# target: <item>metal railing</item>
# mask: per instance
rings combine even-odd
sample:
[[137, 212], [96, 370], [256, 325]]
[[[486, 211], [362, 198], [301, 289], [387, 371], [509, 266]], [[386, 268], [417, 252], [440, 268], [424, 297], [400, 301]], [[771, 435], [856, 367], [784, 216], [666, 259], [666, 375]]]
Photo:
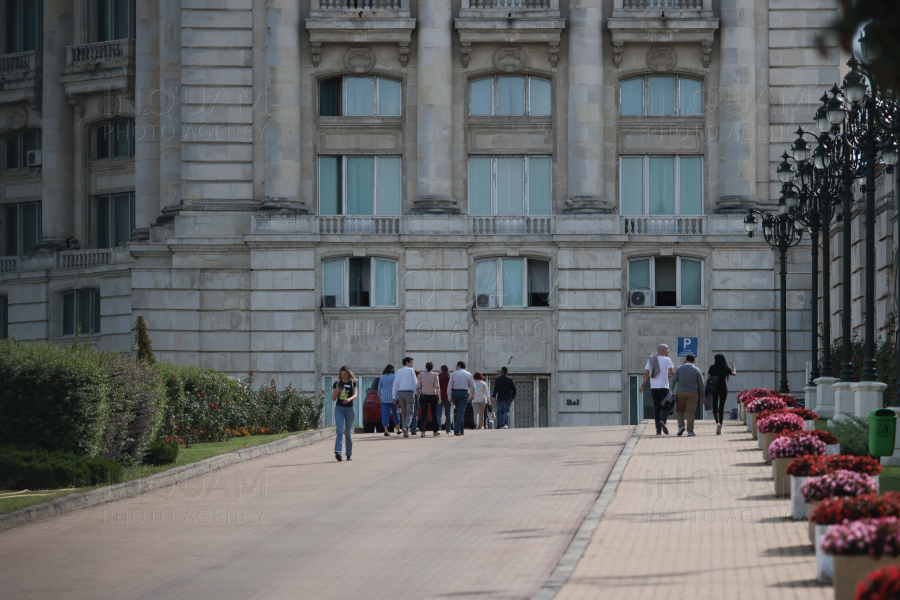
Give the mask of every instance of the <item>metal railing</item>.
[[8, 257], [0, 257], [0, 274], [5, 273], [12, 273], [18, 271], [18, 262], [19, 264], [18, 256], [10, 256]]
[[340, 216], [318, 216], [318, 233], [323, 234], [348, 234], [371, 235], [395, 235], [401, 233], [403, 220], [401, 216], [387, 217], [362, 217]]
[[632, 235], [699, 235], [704, 233], [706, 229], [706, 216], [661, 217], [651, 216], [643, 216], [631, 217], [622, 217], [622, 233]]
[[58, 253], [57, 268], [61, 269], [97, 266], [111, 264], [113, 249], [90, 249], [88, 250], [83, 250], [63, 251]]
[[121, 39], [117, 40], [69, 46], [66, 47], [66, 65], [68, 70], [75, 70], [100, 66], [104, 63], [109, 63], [134, 60], [135, 53], [134, 49], [135, 39]]
[[25, 79], [36, 76], [42, 67], [42, 52], [36, 51], [0, 55], [0, 79], [7, 81], [15, 79]]
[[529, 235], [552, 234], [554, 220], [553, 216], [533, 217], [524, 217], [486, 216], [484, 217], [470, 217], [470, 232], [475, 235], [502, 235], [506, 234]]

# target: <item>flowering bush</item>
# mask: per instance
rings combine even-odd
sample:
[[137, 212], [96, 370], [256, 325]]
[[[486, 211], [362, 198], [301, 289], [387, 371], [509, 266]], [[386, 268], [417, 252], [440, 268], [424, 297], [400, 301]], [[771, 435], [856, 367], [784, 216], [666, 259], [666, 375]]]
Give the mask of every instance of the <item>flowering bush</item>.
[[795, 458], [788, 466], [785, 472], [789, 475], [798, 476], [815, 476], [824, 475], [830, 472], [830, 468], [826, 465], [824, 456], [810, 455], [805, 455]]
[[798, 435], [810, 435], [816, 437], [828, 445], [837, 444], [838, 440], [836, 436], [829, 432], [821, 430], [814, 430], [810, 431], [801, 431], [781, 433], [775, 433], [775, 439], [783, 436], [788, 437]]
[[876, 482], [868, 475], [845, 470], [837, 470], [824, 475], [811, 477], [802, 485], [801, 492], [807, 501], [820, 501], [830, 497], [841, 496], [855, 497], [869, 493], [875, 493], [877, 489]]
[[866, 474], [872, 476], [876, 476], [881, 473], [882, 467], [878, 460], [869, 456], [860, 456], [840, 454], [827, 457], [826, 464], [833, 470], [847, 470]]
[[900, 566], [896, 565], [890, 565], [877, 570], [867, 575], [863, 581], [858, 584], [854, 598], [854, 600], [894, 600], [900, 597]]
[[811, 420], [818, 420], [819, 416], [818, 414], [811, 410], [803, 408], [789, 408], [788, 411], [793, 414], [796, 414], [806, 421]]
[[837, 555], [868, 555], [879, 559], [882, 555], [893, 556], [900, 556], [900, 524], [896, 517], [886, 517], [879, 519], [868, 519], [846, 522], [832, 526], [823, 536], [820, 543], [822, 550], [828, 554]]
[[800, 416], [786, 412], [776, 412], [764, 418], [757, 420], [757, 428], [760, 433], [782, 433], [792, 431], [802, 431], [805, 426], [805, 422]]
[[887, 492], [883, 494], [867, 494], [857, 497], [835, 497], [826, 499], [820, 502], [810, 516], [810, 520], [816, 524], [823, 525], [832, 525], [849, 521], [871, 518], [879, 518], [891, 516], [900, 516], [900, 494], [893, 492]]
[[754, 399], [746, 404], [746, 410], [749, 412], [760, 412], [770, 410], [784, 409], [786, 406], [784, 400], [771, 396]]
[[797, 435], [793, 436], [784, 436], [774, 440], [769, 446], [768, 451], [769, 458], [788, 458], [806, 455], [824, 455], [826, 451], [825, 443], [814, 436], [806, 435]]
[[736, 394], [736, 400], [740, 403], [744, 403], [757, 398], [761, 398], [771, 396], [774, 392], [764, 388], [753, 388], [755, 389], [744, 390]]

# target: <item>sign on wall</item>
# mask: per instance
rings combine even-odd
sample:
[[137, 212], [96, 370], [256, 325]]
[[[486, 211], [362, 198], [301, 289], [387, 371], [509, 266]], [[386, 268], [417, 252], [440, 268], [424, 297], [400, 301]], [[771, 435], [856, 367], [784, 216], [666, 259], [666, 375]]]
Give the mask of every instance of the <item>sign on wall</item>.
[[698, 356], [698, 338], [694, 337], [678, 337], [678, 357], [684, 357], [688, 355]]

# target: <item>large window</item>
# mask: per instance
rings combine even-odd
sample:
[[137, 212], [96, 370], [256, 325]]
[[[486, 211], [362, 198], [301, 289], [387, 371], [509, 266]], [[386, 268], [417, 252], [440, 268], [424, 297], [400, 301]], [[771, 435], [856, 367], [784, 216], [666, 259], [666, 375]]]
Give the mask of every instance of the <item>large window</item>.
[[320, 156], [319, 161], [319, 215], [401, 215], [402, 183], [401, 158], [393, 156]]
[[59, 311], [61, 328], [60, 335], [67, 336], [78, 334], [82, 335], [100, 333], [100, 293], [98, 289], [88, 288], [89, 289], [73, 290], [60, 294]]
[[5, 156], [4, 165], [6, 169], [19, 169], [28, 167], [29, 163], [28, 156], [29, 152], [41, 151], [41, 130], [27, 130], [14, 133], [6, 137], [5, 142]]
[[468, 178], [469, 215], [549, 215], [552, 211], [552, 162], [550, 157], [542, 156], [505, 156], [501, 157], [469, 157]]
[[497, 258], [476, 262], [476, 292], [475, 305], [479, 308], [506, 308], [545, 307], [549, 306], [550, 287], [550, 262], [543, 260], [524, 258]]
[[0, 296], [0, 339], [5, 339], [9, 337], [9, 331], [8, 296], [2, 295], [4, 296]]
[[8, 204], [4, 207], [5, 218], [3, 224], [4, 228], [5, 252], [7, 256], [14, 256], [23, 255], [34, 250], [41, 236], [41, 202], [32, 202], [30, 203]]
[[368, 257], [350, 257], [341, 259], [325, 261], [323, 265], [323, 297], [322, 306], [326, 308], [361, 307], [397, 307], [397, 261]]
[[327, 79], [319, 81], [319, 116], [401, 116], [402, 106], [401, 83], [397, 80], [380, 77], [369, 77], [346, 76]]
[[698, 156], [642, 156], [630, 157], [620, 157], [620, 212], [624, 215], [697, 215], [703, 213], [703, 158]]
[[119, 119], [109, 121], [95, 128], [96, 150], [96, 159], [108, 159], [128, 157], [133, 157], [135, 153], [134, 126], [134, 119]]
[[703, 261], [673, 256], [660, 256], [629, 261], [628, 278], [629, 306], [637, 308], [666, 307], [697, 307], [703, 305]]
[[42, 3], [37, 0], [6, 0], [6, 36], [5, 53], [9, 54], [25, 52], [38, 51], [42, 49]]
[[475, 80], [470, 83], [470, 116], [551, 116], [551, 84], [549, 80], [528, 76], [495, 76], [488, 78]]
[[703, 99], [701, 81], [678, 76], [662, 76], [650, 75], [620, 82], [620, 115], [625, 116], [663, 116], [667, 115], [698, 116], [702, 114]]
[[97, 196], [98, 233], [97, 248], [114, 248], [129, 240], [134, 229], [134, 193], [130, 192]]
[[97, 41], [99, 42], [123, 39], [131, 39], [136, 37], [135, 4], [134, 0], [97, 0]]

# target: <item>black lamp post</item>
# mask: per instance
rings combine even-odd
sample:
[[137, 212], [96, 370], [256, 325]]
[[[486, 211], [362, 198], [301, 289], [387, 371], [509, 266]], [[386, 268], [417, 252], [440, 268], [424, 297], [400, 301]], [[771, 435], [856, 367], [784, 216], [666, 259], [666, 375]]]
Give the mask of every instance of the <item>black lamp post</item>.
[[786, 254], [788, 249], [799, 244], [802, 238], [802, 232], [794, 226], [794, 218], [789, 213], [799, 200], [795, 192], [789, 197], [793, 190], [787, 190], [779, 201], [779, 215], [773, 215], [754, 210], [750, 211], [744, 220], [744, 227], [748, 233], [748, 237], [752, 238], [759, 223], [755, 215], [759, 215], [762, 221], [764, 238], [769, 245], [778, 249], [780, 254], [781, 328], [781, 380], [779, 388], [779, 393], [789, 394], [789, 388], [787, 378], [787, 340], [786, 329], [787, 325], [786, 306]]

